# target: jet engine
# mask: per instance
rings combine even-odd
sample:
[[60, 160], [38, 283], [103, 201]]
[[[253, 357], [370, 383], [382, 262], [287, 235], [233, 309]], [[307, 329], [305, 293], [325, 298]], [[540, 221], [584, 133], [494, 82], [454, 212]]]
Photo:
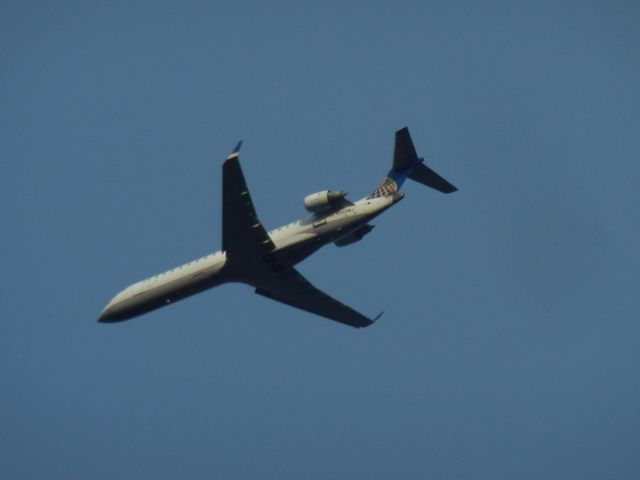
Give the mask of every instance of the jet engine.
[[307, 211], [313, 213], [325, 211], [340, 206], [347, 194], [347, 192], [339, 191], [331, 191], [327, 190], [307, 195], [304, 200], [304, 205]]
[[373, 230], [375, 226], [369, 224], [365, 224], [356, 230], [345, 236], [338, 239], [334, 242], [336, 246], [340, 247], [352, 244], [362, 240], [363, 237]]

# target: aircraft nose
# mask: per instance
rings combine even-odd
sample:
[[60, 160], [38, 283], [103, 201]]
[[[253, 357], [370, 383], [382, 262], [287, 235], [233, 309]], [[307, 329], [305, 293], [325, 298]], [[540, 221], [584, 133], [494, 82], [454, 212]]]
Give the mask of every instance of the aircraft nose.
[[121, 321], [129, 318], [128, 313], [129, 306], [127, 289], [125, 289], [112, 298], [110, 302], [105, 306], [97, 320], [100, 323], [111, 323]]
[[115, 314], [115, 313], [112, 307], [108, 306], [107, 306], [101, 313], [98, 319], [99, 324], [100, 323], [112, 323], [112, 322], [116, 321]]
[[116, 322], [121, 321], [127, 318], [126, 314], [126, 310], [121, 303], [116, 302], [112, 301], [103, 309], [98, 319], [98, 323], [112, 323]]

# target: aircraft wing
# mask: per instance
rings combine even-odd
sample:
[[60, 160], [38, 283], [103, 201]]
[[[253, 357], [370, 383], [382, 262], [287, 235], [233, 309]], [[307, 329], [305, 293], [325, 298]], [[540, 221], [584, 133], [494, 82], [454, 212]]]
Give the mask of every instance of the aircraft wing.
[[270, 237], [258, 218], [239, 162], [239, 151], [242, 141], [236, 147], [223, 164], [223, 202], [222, 215], [223, 219], [222, 238], [222, 249], [231, 255], [244, 256], [249, 255], [260, 257], [272, 251], [275, 247]]
[[223, 163], [223, 222], [222, 247], [229, 255], [232, 262], [242, 265], [242, 281], [250, 284], [256, 288], [256, 293], [291, 306], [358, 328], [370, 325], [377, 319], [370, 319], [319, 290], [308, 281], [284, 259], [273, 253], [275, 245], [257, 217], [239, 161], [240, 142]]
[[314, 286], [307, 280], [293, 267], [286, 267], [263, 278], [256, 282], [256, 293], [291, 306], [319, 315], [332, 320], [358, 328], [370, 326], [380, 315], [373, 319], [367, 317], [331, 297]]

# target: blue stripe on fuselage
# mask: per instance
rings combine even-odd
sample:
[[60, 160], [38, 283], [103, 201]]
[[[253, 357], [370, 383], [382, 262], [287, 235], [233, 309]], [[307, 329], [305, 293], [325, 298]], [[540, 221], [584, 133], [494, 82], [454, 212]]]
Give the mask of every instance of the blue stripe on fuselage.
[[387, 177], [395, 181], [397, 185], [398, 190], [400, 190], [401, 186], [411, 173], [414, 168], [419, 164], [424, 162], [424, 158], [418, 158], [416, 162], [408, 166], [407, 168], [400, 170], [391, 169], [388, 174]]

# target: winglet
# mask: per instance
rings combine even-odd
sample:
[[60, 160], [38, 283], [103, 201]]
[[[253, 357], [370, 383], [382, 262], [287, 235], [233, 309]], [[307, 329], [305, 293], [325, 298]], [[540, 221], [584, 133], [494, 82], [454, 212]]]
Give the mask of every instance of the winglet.
[[231, 153], [229, 154], [228, 159], [239, 156], [239, 152], [243, 142], [241, 139]]
[[384, 310], [380, 312], [372, 321], [372, 322], [376, 322], [384, 313]]

